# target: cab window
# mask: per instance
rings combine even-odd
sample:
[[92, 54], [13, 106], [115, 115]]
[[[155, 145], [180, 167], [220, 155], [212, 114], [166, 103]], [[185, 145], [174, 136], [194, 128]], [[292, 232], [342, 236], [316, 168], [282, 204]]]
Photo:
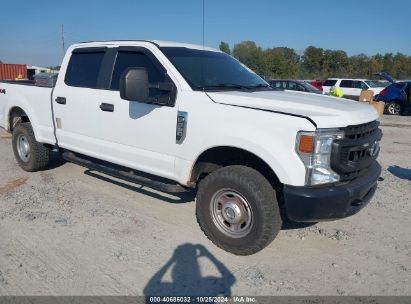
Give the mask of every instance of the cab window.
[[75, 51], [72, 54], [66, 71], [65, 78], [65, 83], [69, 86], [88, 88], [96, 88], [97, 86], [100, 70], [105, 52], [103, 51], [87, 51], [86, 49], [82, 50]]

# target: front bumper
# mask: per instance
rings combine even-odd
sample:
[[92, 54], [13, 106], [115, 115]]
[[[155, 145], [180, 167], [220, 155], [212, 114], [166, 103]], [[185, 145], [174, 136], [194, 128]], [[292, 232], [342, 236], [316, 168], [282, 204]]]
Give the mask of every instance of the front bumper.
[[372, 198], [377, 188], [377, 181], [381, 173], [381, 167], [375, 160], [366, 174], [350, 182], [339, 183], [334, 185], [310, 187], [299, 187], [284, 185], [284, 198], [286, 214], [292, 220], [298, 222], [314, 222], [332, 220], [350, 216], [361, 210]]

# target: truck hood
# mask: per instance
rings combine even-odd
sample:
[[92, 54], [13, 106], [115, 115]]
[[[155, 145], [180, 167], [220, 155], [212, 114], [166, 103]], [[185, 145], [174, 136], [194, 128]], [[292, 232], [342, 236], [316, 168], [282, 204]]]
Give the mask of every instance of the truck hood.
[[207, 92], [207, 94], [214, 102], [222, 104], [265, 110], [306, 117], [312, 120], [318, 128], [330, 128], [343, 127], [365, 123], [378, 119], [378, 113], [373, 107], [365, 103], [329, 96], [299, 92], [271, 91], [258, 91], [254, 92], [232, 91], [227, 92]]

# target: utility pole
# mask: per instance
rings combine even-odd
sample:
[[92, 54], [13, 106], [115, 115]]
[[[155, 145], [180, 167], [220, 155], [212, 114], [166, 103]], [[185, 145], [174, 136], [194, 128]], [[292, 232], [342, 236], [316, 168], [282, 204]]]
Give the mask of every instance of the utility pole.
[[205, 38], [205, 4], [205, 0], [202, 0], [202, 40], [203, 48], [204, 50]]
[[63, 56], [65, 55], [65, 47], [64, 32], [64, 26], [62, 23], [61, 28], [61, 40], [62, 44]]

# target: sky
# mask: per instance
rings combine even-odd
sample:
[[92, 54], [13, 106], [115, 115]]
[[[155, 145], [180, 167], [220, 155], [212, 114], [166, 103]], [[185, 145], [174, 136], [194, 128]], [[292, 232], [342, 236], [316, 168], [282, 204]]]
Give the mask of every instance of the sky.
[[[411, 0], [347, 0], [311, 1], [295, 0], [291, 1], [277, 0], [204, 0], [205, 26], [205, 45], [217, 48], [221, 40], [229, 43], [231, 48], [237, 43], [246, 40], [252, 40], [264, 48], [284, 46], [293, 48], [300, 53], [309, 45], [330, 49], [342, 49], [350, 55], [362, 53], [370, 55], [389, 52], [401, 52], [411, 56]], [[203, 0], [118, 0], [114, 1], [76, 0], [59, 1], [53, 0], [21, 1], [0, 0], [0, 60], [9, 63], [25, 63], [30, 65], [51, 66], [59, 65], [63, 55], [61, 39], [61, 25], [64, 24], [65, 47], [77, 42], [96, 40], [125, 39], [145, 39], [168, 40], [201, 44], [203, 40], [202, 15]]]

